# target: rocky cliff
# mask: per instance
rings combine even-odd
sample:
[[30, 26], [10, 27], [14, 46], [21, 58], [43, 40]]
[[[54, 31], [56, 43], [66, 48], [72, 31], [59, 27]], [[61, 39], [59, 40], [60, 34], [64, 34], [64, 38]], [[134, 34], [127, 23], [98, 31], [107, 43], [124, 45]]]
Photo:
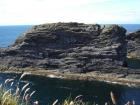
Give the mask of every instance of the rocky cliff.
[[128, 56], [134, 58], [140, 59], [140, 30], [137, 31], [132, 33], [130, 33], [127, 35], [128, 45]]
[[15, 43], [10, 47], [6, 49], [1, 49], [0, 52], [0, 64], [3, 65], [10, 67], [32, 67], [50, 69], [54, 70], [78, 72], [85, 72], [97, 70], [102, 71], [112, 71], [110, 72], [117, 70], [123, 66], [125, 66], [126, 61], [127, 49], [126, 45], [127, 47], [126, 34], [125, 36], [126, 31], [124, 28], [117, 25], [113, 25], [106, 27], [95, 24], [71, 23], [70, 23], [55, 23], [51, 24], [46, 24], [34, 26], [33, 25], [32, 29], [25, 33], [15, 41]]

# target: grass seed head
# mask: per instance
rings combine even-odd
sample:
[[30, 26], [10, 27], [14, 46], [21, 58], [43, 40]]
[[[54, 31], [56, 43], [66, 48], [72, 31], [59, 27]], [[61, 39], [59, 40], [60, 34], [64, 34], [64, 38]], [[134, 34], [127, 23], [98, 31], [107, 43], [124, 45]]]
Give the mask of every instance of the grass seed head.
[[52, 105], [56, 105], [58, 103], [58, 99], [54, 101]]
[[74, 102], [72, 100], [69, 105], [74, 105]]
[[37, 101], [35, 101], [33, 105], [39, 105], [39, 102]]
[[112, 91], [111, 90], [110, 94], [113, 105], [116, 105], [117, 104], [116, 101], [115, 97]]
[[22, 87], [21, 92], [25, 90], [27, 86], [28, 88], [29, 84], [28, 82], [27, 84], [26, 84]]
[[26, 103], [29, 102], [30, 96], [29, 94], [26, 94], [24, 98], [24, 99]]

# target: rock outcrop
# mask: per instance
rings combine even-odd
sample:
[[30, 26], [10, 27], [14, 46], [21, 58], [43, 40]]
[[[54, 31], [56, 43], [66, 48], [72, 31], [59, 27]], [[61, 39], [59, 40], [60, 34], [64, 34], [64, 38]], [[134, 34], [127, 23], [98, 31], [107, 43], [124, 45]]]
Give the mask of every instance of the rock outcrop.
[[52, 24], [46, 24], [34, 26], [33, 27], [32, 29], [25, 33], [15, 41], [15, 43], [10, 47], [6, 49], [1, 49], [0, 52], [0, 64], [3, 65], [10, 67], [33, 67], [49, 69], [55, 70], [77, 72], [86, 72], [96, 70], [109, 72], [110, 70], [111, 72], [117, 70], [122, 67], [126, 62], [127, 48], [126, 34], [125, 36], [126, 31], [124, 28], [117, 25], [112, 25], [108, 27], [104, 27], [97, 24], [70, 23], [54, 23]]
[[132, 33], [130, 33], [127, 35], [128, 45], [128, 57], [140, 59], [140, 30], [137, 31]]

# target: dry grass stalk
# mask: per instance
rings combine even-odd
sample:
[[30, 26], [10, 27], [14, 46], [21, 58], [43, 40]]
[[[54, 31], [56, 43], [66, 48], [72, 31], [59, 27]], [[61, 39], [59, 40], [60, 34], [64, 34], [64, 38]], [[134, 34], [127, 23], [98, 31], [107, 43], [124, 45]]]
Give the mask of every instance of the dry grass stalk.
[[14, 83], [15, 82], [11, 82], [10, 86], [12, 87]]
[[130, 102], [132, 101], [128, 101], [125, 105], [135, 105], [135, 102], [134, 101]]
[[54, 101], [52, 105], [56, 105], [58, 103], [58, 99]]
[[3, 99], [9, 94], [10, 90], [8, 90], [5, 92], [4, 93], [2, 97]]
[[26, 72], [24, 73], [23, 73], [19, 79], [19, 81], [25, 76], [29, 74], [31, 74]]
[[36, 91], [33, 91], [30, 95], [31, 98]]
[[25, 87], [29, 86], [29, 83], [26, 84], [22, 87], [21, 92], [22, 92], [27, 88]]
[[15, 96], [18, 96], [20, 91], [19, 87], [16, 88]]
[[105, 105], [108, 105], [107, 101], [106, 103], [105, 101]]
[[32, 104], [35, 105], [39, 105], [39, 103], [40, 102], [36, 101]]
[[24, 98], [24, 99], [26, 103], [26, 105], [28, 104], [30, 99], [30, 95], [28, 94], [26, 94]]
[[22, 100], [22, 104], [24, 99], [24, 98], [27, 92], [29, 92], [30, 88], [27, 88], [24, 93]]
[[[28, 74], [29, 73], [25, 73], [23, 74], [22, 74], [17, 83], [18, 84], [14, 84], [16, 85], [16, 89], [15, 92], [12, 92], [13, 89], [14, 79], [7, 79], [4, 81], [4, 85], [2, 84], [0, 84], [0, 105], [31, 105], [29, 104], [31, 96], [36, 92], [34, 91], [32, 91], [29, 95], [29, 90], [31, 89], [26, 87], [29, 86], [29, 83], [25, 84], [21, 89], [19, 88], [20, 84], [19, 86], [20, 81], [24, 76]], [[8, 90], [5, 89], [7, 88], [5, 87], [10, 86], [10, 89]], [[24, 100], [21, 102], [19, 102], [20, 99]], [[24, 92], [22, 97], [21, 92]], [[6, 84], [10, 83], [10, 85], [8, 85]], [[37, 105], [39, 104], [34, 104]]]
[[83, 96], [84, 95], [79, 95], [73, 100], [76, 100]]
[[117, 105], [117, 103], [114, 95], [112, 91], [111, 90], [110, 94], [113, 105]]
[[4, 85], [0, 84], [0, 88], [2, 88], [2, 86]]
[[69, 105], [74, 105], [74, 102], [72, 100]]
[[4, 105], [7, 99], [6, 97], [2, 102], [2, 105]]
[[10, 82], [14, 81], [14, 79], [6, 79], [4, 83], [5, 84], [6, 84]]
[[135, 105], [135, 101], [134, 100], [132, 101], [133, 105]]

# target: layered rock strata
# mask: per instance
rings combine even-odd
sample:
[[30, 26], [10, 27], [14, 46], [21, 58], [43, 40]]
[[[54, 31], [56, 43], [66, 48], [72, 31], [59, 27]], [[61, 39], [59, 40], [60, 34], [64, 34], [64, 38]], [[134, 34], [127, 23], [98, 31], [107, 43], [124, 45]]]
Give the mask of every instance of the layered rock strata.
[[107, 27], [96, 24], [71, 23], [53, 23], [51, 24], [45, 24], [34, 26], [29, 31], [25, 33], [15, 41], [15, 43], [10, 47], [5, 49], [1, 49], [0, 52], [0, 64], [9, 67], [22, 67], [20, 68], [28, 67], [32, 67], [49, 69], [62, 71], [79, 72], [85, 72], [92, 71], [96, 70], [109, 72], [110, 71], [112, 72], [117, 70], [121, 70], [122, 66], [126, 66], [127, 44], [126, 37], [125, 32], [126, 34], [126, 30], [122, 27], [115, 25], [107, 26]]

